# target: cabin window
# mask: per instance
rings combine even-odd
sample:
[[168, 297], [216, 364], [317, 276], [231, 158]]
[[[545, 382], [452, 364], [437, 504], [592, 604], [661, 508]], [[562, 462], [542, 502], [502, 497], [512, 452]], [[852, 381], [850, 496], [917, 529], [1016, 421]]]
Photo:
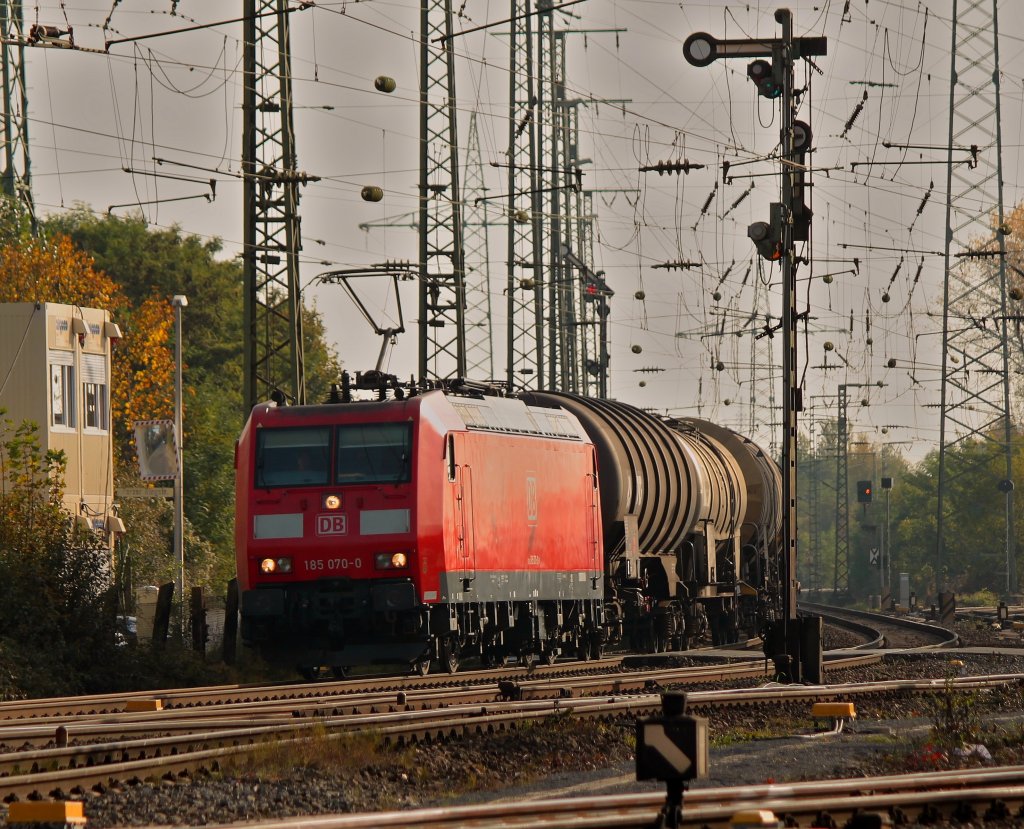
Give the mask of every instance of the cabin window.
[[411, 423], [397, 423], [346, 424], [337, 428], [335, 483], [340, 485], [401, 483], [411, 481], [412, 435]]
[[50, 375], [51, 419], [52, 426], [76, 427], [76, 418], [74, 370], [74, 365], [50, 364]]
[[302, 486], [326, 486], [329, 482], [329, 451], [330, 429], [326, 427], [265, 429], [258, 431], [255, 471], [257, 488], [272, 488]]

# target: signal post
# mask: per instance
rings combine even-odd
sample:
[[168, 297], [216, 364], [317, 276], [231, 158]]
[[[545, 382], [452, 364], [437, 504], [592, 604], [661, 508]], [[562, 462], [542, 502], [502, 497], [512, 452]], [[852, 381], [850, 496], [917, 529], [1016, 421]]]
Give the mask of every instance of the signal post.
[[783, 280], [783, 373], [784, 377], [783, 496], [784, 589], [782, 618], [766, 639], [770, 644], [766, 653], [774, 658], [779, 671], [791, 681], [821, 681], [821, 621], [819, 617], [797, 617], [797, 443], [798, 413], [803, 409], [797, 371], [796, 242], [809, 239], [810, 212], [803, 199], [805, 160], [812, 139], [809, 125], [795, 120], [794, 60], [827, 54], [827, 39], [818, 37], [793, 38], [792, 12], [780, 8], [774, 15], [783, 30], [781, 39], [735, 39], [719, 40], [706, 33], [693, 33], [682, 45], [686, 60], [694, 66], [707, 66], [718, 58], [755, 58], [746, 71], [762, 97], [781, 98], [781, 201], [772, 204], [769, 221], [750, 224], [748, 234], [762, 257], [780, 263]]

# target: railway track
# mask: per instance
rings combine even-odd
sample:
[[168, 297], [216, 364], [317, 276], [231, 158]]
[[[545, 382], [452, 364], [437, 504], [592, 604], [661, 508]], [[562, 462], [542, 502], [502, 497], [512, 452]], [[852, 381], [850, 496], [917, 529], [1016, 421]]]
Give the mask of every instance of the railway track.
[[[770, 677], [769, 664], [761, 657], [727, 664], [622, 672], [618, 660], [523, 670], [478, 671], [449, 677], [370, 678], [326, 683], [179, 689], [153, 694], [106, 695], [68, 700], [38, 700], [0, 704], [0, 789], [3, 798], [83, 796], [87, 792], [146, 779], [186, 780], [199, 770], [216, 770], [231, 759], [267, 744], [306, 740], [314, 731], [334, 735], [373, 732], [389, 743], [405, 743], [514, 729], [522, 721], [567, 715], [612, 719], [658, 714], [662, 688]], [[691, 692], [691, 705], [697, 712], [732, 706], [762, 706], [896, 694], [931, 693], [948, 684], [939, 680], [810, 687], [734, 688]], [[1024, 675], [1010, 674], [996, 677], [957, 679], [957, 688], [989, 688], [1024, 682]], [[830, 654], [827, 671], [880, 661], [880, 654]]]
[[[209, 727], [186, 734], [169, 734], [0, 753], [0, 792], [5, 799], [79, 796], [115, 785], [153, 778], [186, 780], [199, 769], [218, 770], [228, 761], [272, 741], [281, 744], [303, 740], [314, 734], [332, 739], [355, 733], [373, 733], [386, 743], [399, 744], [512, 730], [525, 720], [535, 721], [567, 715], [607, 720], [658, 715], [661, 710], [661, 693], [651, 692], [641, 694], [539, 699], [445, 706], [433, 708], [302, 718], [253, 726]], [[847, 684], [830, 686], [777, 686], [690, 692], [690, 708], [699, 714], [725, 707], [747, 706], [760, 709], [767, 705], [808, 705], [820, 701], [851, 700], [955, 690], [966, 691], [999, 688], [1024, 683], [1024, 673], [992, 676]], [[172, 729], [156, 714], [145, 725], [153, 734]]]
[[858, 648], [883, 648], [906, 650], [920, 650], [953, 647], [959, 643], [957, 634], [942, 627], [910, 618], [890, 616], [883, 614], [800, 601], [799, 608], [822, 616], [830, 624], [842, 627], [870, 638]]
[[[788, 826], [840, 826], [859, 815], [866, 821], [862, 825], [884, 825], [884, 821], [930, 824], [945, 820], [963, 823], [977, 819], [1006, 820], [1024, 809], [1024, 765], [993, 770], [970, 770], [773, 785], [718, 788], [688, 792], [684, 799], [681, 826], [727, 828], [738, 811], [768, 810]], [[664, 803], [664, 795], [648, 793], [579, 799], [556, 799], [462, 807], [425, 809], [366, 814], [309, 817], [249, 823], [250, 829], [355, 829], [365, 827], [434, 827], [441, 829], [551, 827], [651, 827]]]

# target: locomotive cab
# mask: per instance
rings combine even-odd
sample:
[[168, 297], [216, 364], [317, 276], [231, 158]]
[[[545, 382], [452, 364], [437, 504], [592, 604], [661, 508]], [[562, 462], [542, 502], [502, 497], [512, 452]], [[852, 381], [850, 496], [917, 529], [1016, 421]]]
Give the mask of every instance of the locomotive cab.
[[531, 409], [518, 400], [430, 391], [400, 399], [293, 407], [264, 404], [255, 407], [239, 441], [236, 457], [236, 557], [241, 599], [242, 639], [275, 664], [296, 664], [307, 675], [326, 665], [341, 673], [347, 666], [404, 663], [425, 672], [433, 659], [452, 671], [466, 655], [493, 662], [512, 657], [554, 659], [560, 652], [595, 652], [599, 647], [603, 576], [596, 461], [592, 444], [571, 413]]
[[[413, 576], [417, 559], [413, 528], [414, 429], [411, 420], [380, 421], [354, 405], [343, 417], [328, 416], [323, 407], [279, 407], [257, 406], [239, 444], [239, 518], [236, 534], [241, 592], [242, 638], [248, 644], [256, 644], [271, 662], [294, 659], [305, 674], [324, 664], [341, 671], [347, 665], [413, 659], [426, 648]], [[389, 641], [382, 647], [382, 632]]]

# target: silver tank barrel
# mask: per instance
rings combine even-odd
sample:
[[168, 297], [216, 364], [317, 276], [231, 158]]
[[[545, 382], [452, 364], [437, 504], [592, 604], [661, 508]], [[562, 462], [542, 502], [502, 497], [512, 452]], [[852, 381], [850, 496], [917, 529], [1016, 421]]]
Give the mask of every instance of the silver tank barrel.
[[639, 549], [645, 553], [671, 553], [706, 515], [706, 472], [693, 449], [684, 445], [677, 434], [660, 419], [627, 404], [558, 392], [531, 392], [517, 395], [530, 405], [563, 407], [578, 417], [595, 446], [598, 457], [603, 530], [606, 552], [615, 553], [624, 541], [623, 521], [627, 515], [637, 515]]

